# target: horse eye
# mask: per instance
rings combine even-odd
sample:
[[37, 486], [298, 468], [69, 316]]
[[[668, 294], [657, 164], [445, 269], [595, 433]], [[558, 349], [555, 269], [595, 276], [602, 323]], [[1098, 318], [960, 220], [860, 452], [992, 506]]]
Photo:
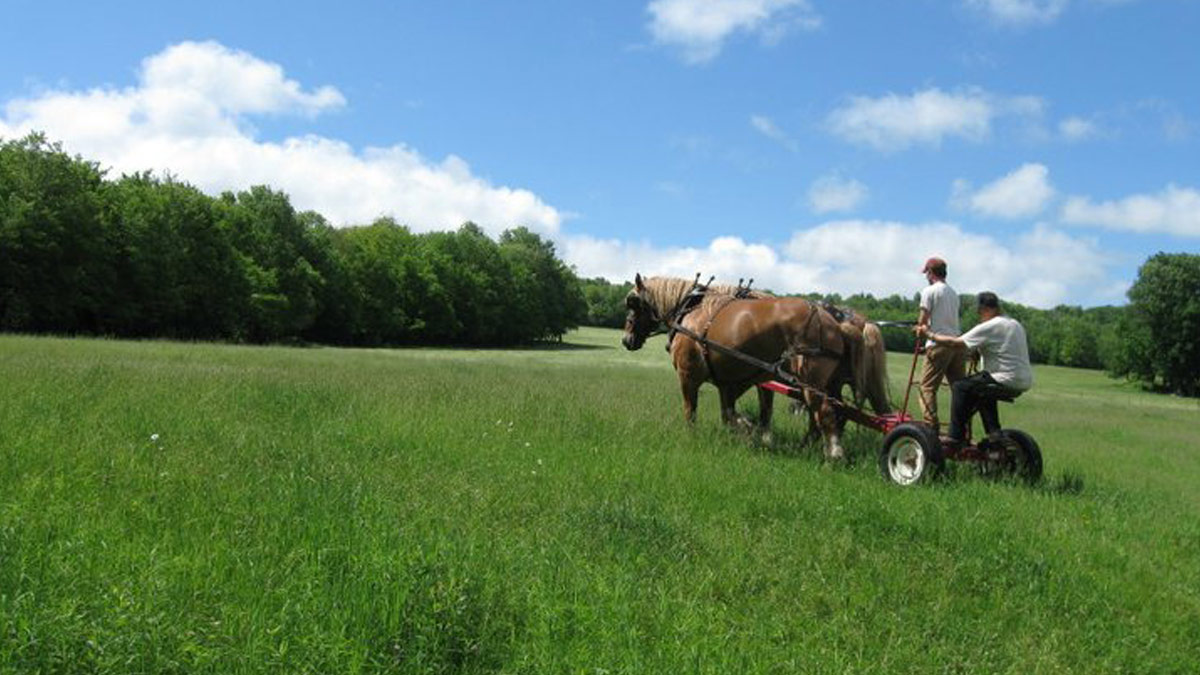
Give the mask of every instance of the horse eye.
[[629, 310], [634, 310], [638, 309], [639, 302], [639, 298], [636, 296], [630, 296], [626, 298], [626, 305]]

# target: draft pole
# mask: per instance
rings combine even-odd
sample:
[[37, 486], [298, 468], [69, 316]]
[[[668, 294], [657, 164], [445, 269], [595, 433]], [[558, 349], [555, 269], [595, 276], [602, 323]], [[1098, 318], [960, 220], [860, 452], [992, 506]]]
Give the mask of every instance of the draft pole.
[[917, 335], [915, 342], [912, 363], [910, 368], [910, 372], [903, 405], [901, 409], [901, 413], [908, 414], [908, 404], [913, 384], [913, 380], [915, 373], [915, 369], [920, 351], [922, 339]]

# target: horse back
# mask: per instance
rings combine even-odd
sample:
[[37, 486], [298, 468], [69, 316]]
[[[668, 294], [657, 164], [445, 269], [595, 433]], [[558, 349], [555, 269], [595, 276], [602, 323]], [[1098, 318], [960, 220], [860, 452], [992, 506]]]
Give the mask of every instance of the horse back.
[[[712, 341], [772, 364], [790, 353], [816, 350], [839, 356], [845, 349], [845, 336], [837, 322], [810, 302], [801, 298], [766, 298], [750, 300], [733, 300], [711, 313], [690, 314], [685, 321], [685, 326]], [[709, 377], [722, 380], [766, 380], [769, 374], [753, 365], [696, 344], [689, 339], [681, 348], [705, 351], [706, 364], [713, 372]]]

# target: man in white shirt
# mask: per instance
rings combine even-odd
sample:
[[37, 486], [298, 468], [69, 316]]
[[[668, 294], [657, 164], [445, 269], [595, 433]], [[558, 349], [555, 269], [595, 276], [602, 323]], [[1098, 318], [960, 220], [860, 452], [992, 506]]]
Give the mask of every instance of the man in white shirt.
[[[957, 293], [946, 282], [947, 266], [943, 258], [931, 257], [926, 262], [922, 270], [929, 284], [921, 292], [917, 330], [924, 328], [940, 335], [955, 336], [960, 335], [959, 316], [960, 303]], [[939, 345], [930, 341], [926, 343], [925, 355], [919, 388], [922, 414], [925, 423], [937, 429], [939, 424], [938, 417], [937, 392], [944, 377], [951, 386], [964, 376], [965, 349], [952, 345]]]
[[937, 345], [957, 345], [980, 352], [983, 358], [983, 370], [976, 374], [962, 379], [952, 385], [950, 444], [962, 445], [969, 413], [973, 409], [978, 409], [986, 433], [992, 434], [1000, 429], [996, 400], [991, 397], [980, 397], [981, 389], [990, 385], [998, 385], [1015, 397], [1033, 386], [1033, 375], [1028, 353], [1027, 337], [1020, 323], [1002, 314], [997, 296], [991, 292], [983, 292], [978, 295], [979, 324], [960, 337], [950, 336], [927, 330], [923, 331]]

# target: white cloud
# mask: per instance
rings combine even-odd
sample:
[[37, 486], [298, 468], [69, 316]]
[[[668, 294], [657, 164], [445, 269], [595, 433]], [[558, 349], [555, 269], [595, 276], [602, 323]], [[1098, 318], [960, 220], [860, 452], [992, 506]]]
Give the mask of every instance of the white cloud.
[[878, 297], [915, 294], [926, 282], [918, 271], [926, 258], [936, 254], [948, 260], [951, 284], [962, 292], [993, 290], [1003, 299], [1045, 308], [1069, 301], [1090, 304], [1122, 302], [1124, 285], [1107, 277], [1108, 260], [1095, 241], [1073, 237], [1039, 224], [1008, 245], [988, 236], [966, 232], [954, 223], [911, 224], [885, 221], [846, 220], [829, 222], [795, 232], [783, 246], [749, 242], [733, 237], [716, 238], [705, 247], [656, 247], [650, 244], [567, 236], [558, 242], [565, 260], [586, 277], [600, 276], [616, 281], [632, 280], [634, 273], [691, 278], [698, 272], [705, 276], [716, 275], [719, 281], [734, 283], [740, 278], [755, 278], [755, 286], [785, 293], [813, 292], [850, 294], [866, 291]]
[[959, 93], [946, 93], [936, 87], [906, 96], [890, 94], [876, 98], [857, 96], [851, 98], [848, 104], [831, 112], [826, 122], [834, 134], [848, 141], [888, 151], [905, 149], [915, 144], [939, 145], [945, 137], [956, 137], [977, 142], [989, 137], [993, 119], [1002, 115], [1038, 115], [1042, 109], [1042, 101], [1034, 96], [999, 98], [976, 88]]
[[1063, 139], [1073, 142], [1083, 141], [1098, 135], [1099, 129], [1095, 123], [1078, 117], [1070, 117], [1060, 121], [1059, 126], [1059, 132]]
[[263, 61], [246, 52], [229, 49], [215, 42], [183, 42], [147, 59], [143, 64], [141, 78], [144, 90], [162, 98], [146, 97], [168, 105], [181, 101], [192, 103], [205, 102], [214, 110], [235, 113], [301, 112], [315, 114], [325, 109], [343, 106], [346, 100], [336, 88], [325, 86], [311, 93], [304, 92], [298, 82], [286, 78], [280, 65]]
[[967, 182], [960, 180], [955, 183], [955, 203], [983, 216], [1006, 219], [1030, 218], [1041, 213], [1055, 196], [1055, 191], [1048, 179], [1048, 168], [1041, 164], [1028, 163], [972, 193]]
[[358, 149], [336, 140], [310, 134], [270, 143], [256, 139], [249, 123], [252, 115], [272, 114], [315, 115], [345, 106], [344, 96], [332, 86], [306, 90], [279, 66], [214, 42], [183, 42], [144, 60], [135, 87], [81, 91], [50, 91], [31, 98], [8, 101], [0, 118], [0, 136], [12, 139], [38, 129], [74, 152], [124, 173], [146, 170], [166, 171], [211, 193], [265, 183], [288, 193], [296, 208], [316, 210], [340, 225], [364, 223], [388, 214], [418, 230], [453, 228], [470, 219], [494, 233], [520, 224], [546, 232], [556, 232], [564, 216], [528, 190], [496, 186], [474, 175], [465, 161], [454, 155], [433, 162], [406, 145]]
[[760, 133], [793, 152], [798, 150], [797, 143], [778, 127], [770, 118], [760, 115], [752, 115], [750, 119], [751, 126]]
[[1146, 233], [1160, 232], [1189, 237], [1200, 237], [1200, 191], [1171, 184], [1157, 194], [1137, 194], [1115, 201], [1093, 202], [1090, 198], [1078, 196], [1069, 198], [1063, 206], [1061, 220], [1067, 224], [1097, 226], [1108, 229]]
[[777, 42], [791, 29], [811, 30], [820, 26], [820, 19], [813, 11], [807, 0], [653, 0], [646, 8], [651, 17], [649, 28], [656, 43], [680, 49], [685, 62], [692, 64], [702, 64], [710, 61], [720, 53], [725, 41], [731, 34], [739, 32], [758, 35], [765, 43]]
[[1034, 25], [1043, 25], [1051, 23], [1059, 17], [1068, 5], [1068, 0], [965, 0], [966, 6], [983, 13], [996, 23], [1002, 25], [1020, 27]]
[[[964, 6], [985, 16], [995, 25], [1012, 28], [1019, 28], [1050, 25], [1066, 12], [1072, 0], [961, 0]], [[1131, 3], [1138, 0], [1088, 0], [1089, 4], [1112, 6]]]
[[866, 186], [857, 180], [843, 178], [837, 174], [830, 174], [817, 179], [810, 187], [808, 194], [809, 207], [814, 213], [821, 214], [835, 212], [849, 212], [854, 210], [867, 199], [869, 192]]

